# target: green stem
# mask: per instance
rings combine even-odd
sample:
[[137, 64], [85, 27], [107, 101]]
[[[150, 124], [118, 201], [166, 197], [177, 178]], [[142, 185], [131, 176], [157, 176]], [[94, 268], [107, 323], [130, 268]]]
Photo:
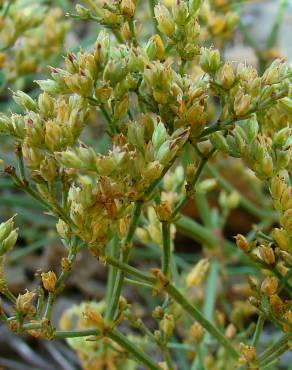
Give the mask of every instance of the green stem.
[[187, 299], [171, 284], [168, 284], [165, 288], [165, 290], [172, 298], [175, 301], [194, 319], [200, 323], [213, 337], [217, 339], [220, 344], [224, 347], [231, 357], [237, 359], [239, 358], [239, 354], [236, 350], [231, 343], [220, 330], [219, 330], [208, 320], [205, 317], [195, 306], [191, 305]]
[[134, 46], [137, 47], [138, 45], [137, 37], [136, 35], [134, 23], [133, 18], [132, 18], [128, 20], [128, 23], [131, 35], [132, 41]]
[[[114, 287], [115, 282], [117, 273], [117, 268], [114, 266], [110, 265], [108, 268], [107, 286], [106, 295], [106, 300], [107, 304], [109, 304], [112, 294]], [[110, 244], [109, 249], [108, 256], [111, 256], [115, 258], [117, 257], [118, 249], [119, 245], [118, 240], [118, 236], [115, 234]]]
[[260, 336], [262, 332], [265, 320], [264, 316], [263, 315], [259, 315], [256, 327], [252, 341], [252, 346], [255, 347], [257, 346], [259, 342]]
[[[131, 221], [126, 235], [124, 239], [121, 243], [120, 247], [122, 251], [121, 256], [121, 263], [127, 263], [130, 253], [132, 240], [137, 226], [143, 205], [142, 201], [136, 201], [132, 213]], [[106, 319], [112, 321], [114, 318], [117, 310], [123, 284], [124, 278], [124, 271], [119, 270], [116, 276], [116, 282], [112, 294], [112, 299], [108, 308], [106, 316]]]
[[[240, 195], [240, 205], [247, 211], [254, 216], [260, 219], [266, 219], [275, 216], [275, 213], [270, 211], [261, 209], [254, 205], [251, 201], [241, 194]], [[208, 163], [206, 166], [207, 167], [207, 171], [215, 178], [222, 187], [222, 188], [228, 192], [233, 192], [238, 190], [224, 178], [214, 166]]]
[[287, 345], [287, 344], [291, 339], [292, 341], [292, 334], [290, 333], [283, 335], [282, 337], [269, 347], [258, 357], [258, 361], [261, 362], [265, 360], [272, 355], [276, 351], [281, 347]]
[[[217, 286], [218, 274], [219, 266], [217, 260], [211, 261], [209, 273], [206, 287], [205, 292], [206, 299], [204, 307], [204, 314], [207, 320], [212, 321], [213, 317], [216, 299]], [[207, 345], [210, 341], [210, 335], [208, 332], [204, 337], [204, 342], [200, 344], [200, 352], [202, 357], [205, 358], [206, 354]], [[191, 370], [195, 370], [199, 368], [200, 360], [200, 355], [194, 359]]]
[[[221, 343], [232, 357], [237, 358], [239, 357], [239, 355], [230, 342], [211, 322], [204, 317], [204, 316], [197, 308], [190, 304], [186, 298], [170, 283], [164, 287], [165, 290], [172, 298], [175, 301], [192, 317], [196, 320], [212, 335]], [[107, 258], [107, 263], [114, 263], [118, 267], [122, 269], [124, 273], [128, 273], [138, 277], [148, 283], [155, 285], [158, 282], [155, 278], [132, 267], [120, 262], [116, 261], [112, 258]]]
[[275, 46], [277, 42], [278, 38], [278, 34], [280, 29], [288, 4], [288, 0], [280, 0], [278, 9], [273, 26], [269, 36], [267, 39], [266, 44], [266, 49], [269, 49]]
[[162, 222], [162, 231], [163, 243], [162, 264], [162, 271], [164, 275], [168, 278], [170, 277], [171, 269], [171, 244], [170, 229], [170, 225], [172, 225], [168, 222]]
[[161, 35], [160, 31], [158, 29], [156, 20], [155, 16], [154, 9], [157, 3], [157, 1], [155, 0], [149, 0], [149, 5], [152, 19], [153, 23], [153, 25], [155, 32], [159, 34], [160, 35]]
[[[200, 177], [202, 173], [204, 168], [206, 165], [208, 161], [212, 156], [215, 153], [216, 149], [212, 149], [208, 155], [206, 156], [202, 156], [201, 159], [200, 163], [193, 178], [191, 182], [192, 187], [194, 188]], [[185, 195], [176, 206], [173, 213], [173, 217], [175, 217], [177, 215], [187, 202], [188, 201], [188, 197], [189, 196]]]
[[182, 215], [180, 218], [175, 221], [175, 224], [180, 231], [184, 234], [191, 237], [193, 239], [210, 247], [210, 248], [213, 246], [218, 244], [218, 240], [214, 234], [208, 229], [194, 220], [186, 216]]
[[128, 340], [126, 336], [125, 336], [117, 330], [114, 329], [108, 333], [108, 337], [125, 349], [139, 362], [145, 365], [148, 369], [155, 370], [161, 370], [160, 366], [156, 364], [152, 358], [139, 349], [139, 348]]
[[[160, 367], [153, 361], [151, 357], [147, 355], [143, 352], [134, 344], [127, 339], [128, 338], [116, 329], [112, 329], [105, 335], [126, 350], [134, 357], [137, 362], [145, 365], [147, 369], [156, 370], [160, 370]], [[54, 337], [59, 339], [70, 338], [76, 338], [92, 336], [97, 336], [101, 333], [96, 329], [86, 329], [88, 330], [74, 331], [57, 331]]]

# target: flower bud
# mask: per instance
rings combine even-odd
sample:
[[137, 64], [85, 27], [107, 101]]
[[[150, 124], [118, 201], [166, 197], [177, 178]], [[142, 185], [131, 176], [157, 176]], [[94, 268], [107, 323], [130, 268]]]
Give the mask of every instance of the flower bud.
[[75, 9], [77, 14], [83, 19], [89, 19], [90, 15], [90, 10], [82, 5], [80, 4], [76, 4]]
[[56, 286], [57, 280], [56, 274], [52, 271], [48, 271], [50, 272], [43, 272], [41, 275], [42, 282], [45, 289], [50, 292], [54, 292]]
[[276, 292], [278, 287], [278, 281], [276, 277], [270, 276], [272, 277], [268, 277], [262, 282], [261, 287], [261, 292], [269, 296], [270, 296], [277, 293]]
[[117, 102], [116, 103], [114, 107], [114, 117], [115, 119], [122, 118], [127, 112], [129, 108], [129, 96], [130, 95], [126, 94], [123, 99]]
[[158, 150], [163, 143], [167, 140], [168, 136], [166, 129], [164, 124], [160, 121], [153, 131], [152, 140], [153, 145], [155, 150]]
[[40, 110], [41, 114], [42, 114], [47, 117], [52, 115], [54, 111], [54, 100], [52, 97], [51, 98], [47, 92], [43, 92], [45, 93], [40, 94], [38, 98], [38, 106]]
[[31, 312], [35, 312], [33, 311], [35, 310], [33, 305], [32, 302], [35, 296], [35, 292], [27, 291], [25, 291], [27, 292], [21, 295], [18, 295], [15, 306], [16, 310], [20, 312], [21, 314], [26, 315]]
[[160, 36], [156, 34], [157, 35], [153, 35], [148, 42], [145, 48], [147, 54], [150, 60], [157, 58], [158, 59], [163, 59], [165, 56], [165, 48], [162, 40]]
[[53, 95], [56, 95], [62, 92], [62, 89], [59, 83], [53, 80], [49, 79], [45, 80], [37, 80], [35, 81], [43, 91]]
[[292, 129], [289, 127], [284, 127], [284, 128], [276, 132], [273, 138], [273, 145], [278, 148], [281, 148], [286, 145], [287, 141], [291, 138], [292, 133]]
[[236, 244], [243, 252], [248, 253], [250, 251], [251, 247], [250, 245], [244, 236], [240, 234], [237, 234], [235, 238], [236, 240]]
[[121, 13], [126, 17], [132, 18], [134, 15], [136, 8], [137, 0], [122, 0], [120, 5]]
[[210, 140], [213, 145], [218, 149], [224, 152], [229, 152], [229, 147], [226, 139], [221, 132], [216, 132], [211, 135], [210, 136]]
[[202, 1], [203, 0], [189, 0], [189, 11], [192, 16], [198, 11], [201, 5]]
[[158, 217], [161, 222], [168, 222], [171, 220], [172, 212], [171, 207], [169, 203], [165, 201], [163, 201], [155, 207], [155, 210]]
[[189, 332], [189, 335], [188, 335], [191, 340], [197, 344], [200, 343], [203, 338], [204, 333], [204, 329], [200, 323], [196, 322], [195, 323], [191, 325]]
[[280, 100], [279, 101], [279, 106], [288, 114], [292, 114], [292, 99], [288, 97], [285, 97]]
[[24, 109], [33, 111], [37, 111], [37, 103], [27, 94], [23, 92], [18, 90], [18, 91], [13, 93], [13, 99], [16, 103], [17, 104], [23, 107]]
[[10, 233], [0, 244], [0, 256], [4, 255], [7, 252], [14, 247], [18, 237], [18, 229], [15, 229], [10, 232]]
[[244, 122], [244, 130], [245, 132], [249, 143], [253, 142], [257, 136], [258, 135], [259, 127], [256, 115], [254, 114]]
[[188, 6], [186, 2], [187, 1], [181, 0], [177, 0], [179, 1], [175, 1], [172, 8], [172, 12], [173, 18], [176, 24], [180, 26], [186, 25], [184, 24], [186, 23], [188, 16]]
[[207, 259], [201, 259], [191, 270], [188, 274], [186, 278], [186, 284], [188, 288], [201, 284], [204, 279], [206, 278], [209, 267], [209, 260]]
[[230, 89], [232, 86], [235, 80], [235, 75], [232, 67], [230, 63], [224, 63], [224, 65], [217, 71], [216, 76], [216, 80], [222, 87], [226, 89]]
[[170, 13], [166, 7], [163, 5], [159, 4], [157, 5], [156, 5], [154, 9], [155, 17], [157, 21], [159, 30], [166, 35], [171, 38], [173, 35], [175, 31], [175, 24], [173, 19]]
[[163, 332], [166, 337], [166, 338], [170, 338], [172, 336], [175, 326], [174, 318], [173, 315], [169, 314], [165, 314], [163, 318], [160, 323], [160, 330]]
[[220, 58], [220, 53], [218, 50], [214, 50], [206, 48], [201, 48], [200, 65], [204, 71], [212, 75], [213, 74], [219, 69], [221, 63]]
[[292, 245], [288, 234], [286, 230], [282, 229], [274, 228], [272, 231], [272, 236], [275, 241], [280, 249], [286, 251], [290, 251], [291, 249], [291, 245]]
[[263, 262], [268, 265], [274, 265], [275, 263], [275, 257], [273, 249], [269, 246], [267, 246], [261, 245], [258, 250], [259, 250], [259, 254]]
[[57, 176], [58, 174], [58, 170], [55, 159], [51, 157], [45, 157], [41, 163], [40, 166], [40, 173], [43, 178], [47, 181], [50, 182], [54, 180]]
[[234, 101], [234, 110], [237, 117], [243, 117], [247, 114], [250, 109], [251, 101], [251, 96], [244, 94], [242, 90], [239, 90], [236, 95]]
[[0, 224], [0, 242], [7, 238], [14, 228], [14, 220], [15, 216], [14, 216], [8, 220], [7, 221]]

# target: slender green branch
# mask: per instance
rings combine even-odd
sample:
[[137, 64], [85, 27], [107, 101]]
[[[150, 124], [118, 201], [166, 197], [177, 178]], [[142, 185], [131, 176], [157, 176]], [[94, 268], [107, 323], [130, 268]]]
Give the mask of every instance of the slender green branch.
[[226, 338], [224, 334], [220, 331], [208, 320], [206, 318], [196, 307], [190, 304], [188, 300], [184, 296], [184, 295], [177, 290], [172, 284], [169, 284], [165, 287], [165, 291], [187, 312], [190, 316], [201, 324], [213, 337], [217, 339], [220, 344], [224, 347], [231, 357], [236, 359], [239, 358], [239, 354], [237, 350], [233, 346], [230, 341]]
[[[248, 199], [243, 195], [240, 192], [240, 205], [247, 211], [254, 216], [260, 219], [269, 219], [276, 216], [275, 212], [274, 212], [267, 210], [262, 209], [256, 206]], [[236, 189], [236, 188], [225, 179], [214, 166], [208, 163], [206, 166], [207, 170], [218, 182], [222, 187], [222, 188], [228, 192], [238, 191]]]
[[270, 33], [268, 38], [267, 39], [266, 44], [266, 48], [269, 49], [275, 46], [277, 42], [278, 38], [278, 35], [284, 16], [287, 8], [289, 4], [288, 0], [279, 0], [279, 4], [277, 13]]
[[252, 343], [251, 345], [255, 347], [258, 345], [259, 341], [263, 328], [265, 320], [264, 316], [260, 314], [258, 318], [257, 324], [256, 327], [252, 341]]
[[160, 366], [156, 364], [152, 358], [139, 349], [139, 348], [128, 340], [126, 336], [123, 335], [123, 334], [116, 330], [113, 330], [108, 333], [108, 337], [125, 349], [139, 362], [145, 365], [148, 369], [155, 370], [161, 370]]
[[171, 244], [170, 229], [170, 225], [172, 225], [168, 222], [162, 222], [162, 231], [163, 243], [162, 264], [162, 271], [165, 276], [169, 278], [170, 277], [171, 269]]
[[[191, 182], [192, 187], [194, 188], [198, 181], [208, 161], [213, 155], [215, 153], [216, 149], [212, 149], [208, 155], [204, 156], [201, 157], [201, 161]], [[173, 213], [173, 217], [175, 217], [177, 215], [187, 202], [188, 200], [188, 195], [185, 195], [176, 206]]]
[[[124, 239], [121, 243], [120, 247], [122, 251], [121, 256], [121, 263], [127, 263], [129, 256], [131, 248], [131, 244], [136, 228], [137, 227], [143, 204], [142, 201], [137, 201], [134, 206], [129, 227], [126, 235]], [[106, 320], [113, 320], [115, 316], [117, 309], [120, 297], [124, 279], [124, 271], [119, 270], [116, 276], [116, 282], [112, 294], [112, 299], [108, 308], [106, 315]]]

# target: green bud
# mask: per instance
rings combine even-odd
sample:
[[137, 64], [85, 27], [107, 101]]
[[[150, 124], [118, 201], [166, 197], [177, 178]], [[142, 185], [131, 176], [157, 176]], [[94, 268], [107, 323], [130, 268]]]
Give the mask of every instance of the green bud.
[[155, 17], [157, 21], [159, 30], [166, 35], [171, 38], [173, 35], [175, 31], [175, 24], [173, 19], [170, 13], [167, 8], [163, 5], [159, 4], [160, 5], [156, 5], [154, 9]]
[[58, 82], [55, 81], [50, 79], [46, 79], [48, 80], [37, 80], [35, 81], [39, 86], [42, 90], [50, 94], [55, 95], [62, 92], [62, 89]]
[[253, 142], [257, 136], [259, 131], [259, 127], [257, 119], [257, 117], [254, 113], [251, 117], [244, 122], [244, 126], [243, 127], [247, 137], [249, 143]]
[[292, 114], [292, 99], [288, 97], [286, 97], [279, 100], [279, 104], [282, 109], [288, 114]]
[[12, 124], [11, 119], [2, 113], [0, 113], [0, 135], [9, 135], [11, 132], [11, 128]]
[[16, 103], [17, 104], [23, 107], [24, 109], [33, 111], [37, 111], [37, 104], [30, 96], [23, 92], [18, 90], [18, 91], [13, 93], [13, 99]]
[[222, 87], [226, 89], [230, 89], [232, 86], [235, 80], [235, 75], [231, 64], [229, 63], [224, 63], [224, 65], [217, 71], [216, 76], [216, 80]]
[[214, 50], [206, 48], [201, 48], [200, 65], [204, 71], [212, 75], [213, 74], [219, 69], [221, 63], [220, 58], [220, 54], [219, 50]]
[[0, 224], [0, 243], [9, 236], [9, 235], [12, 231], [14, 227], [14, 220], [15, 216], [14, 216], [8, 220], [7, 221]]
[[202, 0], [189, 0], [189, 11], [192, 16], [199, 10], [201, 6]]
[[188, 16], [188, 7], [186, 1], [182, 0], [178, 0], [180, 1], [175, 1], [172, 8], [172, 12], [173, 18], [176, 24], [180, 26], [186, 25], [184, 24], [186, 23]]
[[261, 162], [260, 169], [260, 171], [264, 174], [266, 178], [271, 178], [273, 175], [273, 161], [270, 155], [268, 154], [266, 154]]
[[40, 94], [38, 98], [38, 106], [41, 113], [42, 114], [46, 117], [48, 117], [52, 115], [54, 111], [54, 100], [47, 92], [43, 92], [45, 93]]
[[123, 99], [115, 103], [114, 110], [114, 117], [115, 119], [122, 118], [127, 112], [129, 108], [129, 96], [130, 95], [126, 94]]
[[226, 139], [221, 132], [215, 132], [210, 136], [210, 140], [213, 145], [218, 149], [224, 152], [229, 152], [229, 147]]
[[292, 130], [290, 127], [286, 127], [276, 132], [273, 138], [273, 143], [274, 147], [281, 148], [283, 148], [287, 143], [287, 142], [291, 136], [292, 132]]
[[14, 247], [15, 244], [18, 237], [18, 234], [17, 229], [15, 229], [10, 232], [10, 233], [0, 244], [0, 257], [4, 255], [7, 252]]
[[51, 157], [45, 157], [42, 161], [40, 165], [40, 173], [43, 178], [47, 181], [50, 182], [54, 180], [57, 176], [58, 174], [58, 170], [55, 159]]
[[57, 152], [55, 153], [55, 157], [58, 162], [65, 167], [70, 168], [76, 168], [78, 169], [82, 167], [82, 162], [79, 157], [75, 152], [68, 150], [64, 152]]
[[104, 70], [103, 77], [104, 80], [110, 82], [112, 86], [113, 86], [119, 82], [123, 79], [124, 79], [128, 72], [127, 65], [125, 61], [126, 60], [118, 60], [116, 61], [112, 59], [110, 59], [106, 66]]
[[163, 123], [160, 121], [156, 127], [153, 132], [152, 138], [152, 142], [155, 149], [156, 150], [158, 150], [163, 143], [167, 140], [168, 136], [166, 129]]
[[141, 124], [134, 122], [130, 122], [128, 125], [128, 132], [127, 134], [129, 142], [133, 145], [141, 150], [143, 150], [144, 142], [144, 126]]
[[76, 4], [75, 9], [77, 14], [83, 19], [89, 19], [90, 15], [90, 10], [82, 5], [80, 4]]

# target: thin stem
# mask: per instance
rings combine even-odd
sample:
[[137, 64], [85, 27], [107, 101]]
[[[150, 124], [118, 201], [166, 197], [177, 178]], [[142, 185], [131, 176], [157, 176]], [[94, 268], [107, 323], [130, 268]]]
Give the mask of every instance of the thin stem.
[[259, 341], [263, 328], [265, 320], [265, 319], [263, 315], [259, 315], [256, 327], [252, 341], [252, 346], [255, 347], [258, 345]]
[[141, 287], [147, 288], [149, 289], [153, 289], [153, 285], [143, 282], [140, 281], [127, 278], [126, 279], [125, 277], [124, 282], [127, 283]]
[[[230, 355], [235, 358], [239, 358], [239, 354], [234, 348], [228, 339], [208, 320], [204, 316], [195, 306], [191, 305], [185, 297], [170, 283], [163, 287], [167, 293], [192, 317], [196, 320], [212, 335], [222, 344]], [[153, 277], [134, 268], [130, 266], [126, 267], [127, 264], [121, 263], [119, 262], [115, 263], [112, 258], [108, 259], [107, 258], [107, 262], [114, 262], [116, 266], [120, 267], [124, 270], [122, 271], [132, 274], [149, 283], [156, 284], [157, 280]]]
[[135, 47], [138, 46], [137, 36], [136, 35], [134, 22], [133, 18], [132, 18], [128, 20], [128, 23], [130, 31], [133, 44]]
[[152, 19], [153, 23], [153, 25], [155, 32], [159, 34], [160, 36], [160, 31], [158, 29], [156, 20], [155, 16], [154, 9], [157, 3], [157, 1], [155, 0], [149, 0], [149, 5]]
[[[206, 156], [202, 156], [200, 163], [193, 178], [191, 182], [192, 187], [194, 188], [200, 177], [202, 173], [204, 168], [206, 165], [208, 161], [212, 156], [215, 153], [216, 149], [212, 149], [208, 155]], [[173, 213], [173, 217], [175, 217], [177, 215], [187, 202], [188, 201], [188, 197], [189, 196], [185, 195], [176, 206]]]
[[[205, 292], [206, 299], [204, 307], [204, 314], [207, 319], [211, 321], [213, 320], [214, 311], [216, 299], [217, 286], [218, 274], [219, 266], [217, 260], [211, 261], [209, 273], [206, 287]], [[200, 351], [201, 357], [205, 357], [206, 353], [207, 345], [210, 341], [210, 335], [208, 332], [204, 337], [204, 341], [200, 345]], [[195, 370], [199, 368], [200, 356], [199, 356], [194, 359], [191, 370]]]
[[[254, 216], [260, 219], [266, 219], [275, 216], [275, 213], [268, 210], [264, 210], [256, 206], [248, 199], [244, 196], [245, 195], [240, 194], [240, 205], [247, 211]], [[218, 182], [222, 187], [222, 188], [228, 192], [238, 191], [237, 190], [237, 189], [224, 178], [214, 166], [208, 163], [206, 166], [207, 170]]]
[[217, 244], [218, 244], [218, 240], [216, 236], [209, 230], [205, 227], [194, 220], [186, 216], [182, 215], [180, 218], [175, 221], [175, 224], [180, 231], [181, 232], [186, 235], [197, 241], [206, 245], [211, 248], [213, 246]]
[[24, 164], [22, 148], [20, 143], [17, 143], [16, 145], [16, 149], [15, 149], [17, 160], [20, 176], [21, 179], [23, 183], [25, 183], [27, 182], [25, 172], [25, 168]]
[[258, 361], [261, 362], [268, 358], [270, 356], [281, 347], [284, 345], [286, 345], [291, 339], [292, 341], [292, 334], [290, 333], [283, 335], [282, 337], [269, 347], [258, 357]]
[[160, 366], [156, 364], [152, 358], [139, 349], [139, 348], [128, 340], [127, 337], [117, 330], [114, 329], [108, 333], [108, 337], [125, 349], [139, 362], [145, 365], [148, 369], [155, 370], [161, 370]]
[[171, 246], [170, 227], [170, 223], [168, 222], [162, 222], [162, 231], [163, 243], [162, 264], [162, 271], [165, 276], [169, 278], [170, 277], [171, 269]]
[[148, 283], [153, 285], [156, 284], [156, 279], [149, 275], [135, 268], [112, 257], [106, 257], [106, 263], [110, 264], [117, 267], [125, 273], [132, 275]]
[[220, 331], [208, 320], [205, 317], [195, 306], [191, 305], [187, 299], [171, 284], [169, 284], [165, 287], [165, 291], [185, 310], [188, 314], [202, 325], [213, 337], [217, 339], [220, 344], [224, 347], [231, 357], [236, 359], [239, 358], [239, 354], [228, 339], [226, 338], [224, 334]]
[[[129, 256], [131, 248], [130, 244], [131, 244], [138, 223], [142, 208], [143, 203], [140, 201], [136, 201], [132, 212], [131, 221], [126, 235], [120, 246], [122, 251], [121, 256], [121, 263], [127, 263]], [[108, 320], [113, 320], [116, 313], [120, 297], [124, 279], [124, 272], [120, 270], [116, 276], [116, 281], [112, 295], [112, 299], [108, 308], [106, 318]]]
[[[109, 265], [108, 269], [107, 286], [106, 296], [106, 300], [107, 304], [109, 303], [112, 296], [112, 294], [114, 287], [116, 277], [117, 273], [117, 269], [116, 266]], [[119, 245], [118, 240], [118, 236], [115, 234], [110, 244], [108, 256], [111, 256], [115, 258], [117, 257], [118, 249]]]
[[280, 0], [278, 9], [273, 26], [269, 36], [267, 39], [266, 44], [266, 48], [269, 49], [275, 46], [277, 42], [278, 38], [278, 34], [283, 20], [284, 15], [288, 5], [288, 0]]

